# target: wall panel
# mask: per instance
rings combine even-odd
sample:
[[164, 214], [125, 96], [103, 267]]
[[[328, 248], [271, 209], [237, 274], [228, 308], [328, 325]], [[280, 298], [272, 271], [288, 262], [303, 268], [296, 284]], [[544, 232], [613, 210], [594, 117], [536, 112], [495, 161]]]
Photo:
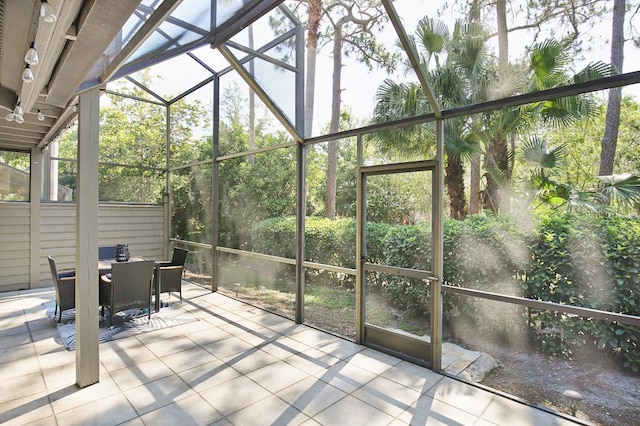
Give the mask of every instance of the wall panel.
[[[0, 203], [0, 292], [21, 289], [52, 286], [52, 281], [47, 256], [51, 255], [55, 258], [59, 269], [75, 268], [75, 258], [76, 230], [75, 224], [76, 208], [75, 204], [41, 203], [40, 228], [40, 235], [33, 237], [39, 239], [40, 251], [32, 256], [30, 252], [31, 231], [30, 226], [30, 203]], [[167, 239], [164, 234], [164, 206], [120, 205], [101, 205], [99, 212], [99, 238], [98, 245], [114, 245], [118, 243], [128, 243], [132, 255], [158, 260], [163, 258], [163, 245]], [[29, 271], [32, 260], [39, 263], [39, 276], [35, 283], [31, 283]]]
[[30, 203], [0, 203], [0, 291], [9, 291], [23, 288], [23, 283], [28, 283], [30, 275]]

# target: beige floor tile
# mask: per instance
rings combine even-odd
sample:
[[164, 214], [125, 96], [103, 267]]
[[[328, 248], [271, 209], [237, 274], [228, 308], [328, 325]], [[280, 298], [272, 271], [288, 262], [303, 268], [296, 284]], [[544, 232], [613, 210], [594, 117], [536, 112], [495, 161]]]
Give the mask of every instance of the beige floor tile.
[[159, 358], [193, 348], [195, 345], [193, 341], [180, 334], [165, 340], [155, 341], [151, 343], [145, 343], [145, 346], [155, 354]]
[[262, 350], [280, 359], [284, 359], [299, 352], [299, 350], [290, 346], [287, 346], [283, 340], [283, 336], [276, 334], [272, 339], [267, 342], [263, 343], [260, 347]]
[[366, 349], [364, 346], [342, 339], [337, 339], [321, 343], [315, 346], [315, 348], [328, 354], [341, 359], [346, 359]]
[[64, 350], [53, 321], [44, 316], [41, 304], [54, 298], [51, 289], [0, 294], [0, 396], [0, 423], [12, 419], [10, 424], [74, 425], [79, 424], [122, 424], [132, 426], [148, 424], [213, 424], [223, 426], [262, 424], [349, 425], [444, 425], [459, 424], [480, 426], [511, 425], [571, 425], [570, 420], [502, 397], [331, 335], [192, 285], [184, 285], [186, 297], [181, 306], [199, 316], [200, 321], [100, 344], [100, 382], [80, 390], [76, 385], [75, 352]]
[[256, 307], [248, 305], [243, 305], [238, 308], [233, 310], [235, 314], [243, 318], [250, 319], [257, 318], [265, 315], [265, 311]]
[[56, 418], [59, 425], [71, 426], [75, 425], [110, 426], [125, 422], [136, 418], [137, 414], [131, 405], [122, 394], [117, 394], [111, 396], [98, 399], [85, 406], [81, 406], [56, 414]]
[[402, 412], [406, 410], [410, 405], [416, 402], [421, 395], [420, 392], [413, 390], [383, 377], [377, 377], [365, 386], [358, 389], [351, 394], [353, 396], [394, 417], [398, 416]]
[[75, 351], [68, 351], [64, 346], [60, 346], [55, 349], [39, 355], [38, 357], [41, 369], [45, 370], [67, 365], [71, 363], [75, 364], [76, 358]]
[[291, 338], [305, 344], [310, 347], [314, 347], [318, 348], [322, 345], [326, 345], [332, 342], [336, 342], [339, 338], [312, 328], [308, 328], [292, 335]]
[[[0, 337], [0, 351], [4, 353], [9, 352], [5, 349], [14, 348], [22, 345], [31, 344], [32, 342], [31, 336], [28, 331], [21, 333], [17, 334], [13, 334], [7, 335]], [[7, 362], [5, 361], [0, 361], [1, 362]]]
[[14, 378], [39, 372], [40, 368], [37, 358], [34, 355], [33, 357], [18, 359], [0, 364], [0, 382], [6, 381]]
[[338, 362], [338, 363], [323, 371], [315, 374], [314, 376], [325, 382], [330, 384], [335, 387], [342, 390], [347, 393], [351, 393], [372, 380], [377, 376], [375, 374], [356, 366], [343, 361]]
[[107, 371], [114, 371], [121, 368], [138, 363], [145, 362], [157, 358], [156, 355], [144, 346], [137, 346], [126, 350], [114, 352], [101, 352], [99, 357], [100, 361]]
[[253, 349], [253, 346], [246, 342], [234, 336], [209, 344], [202, 347], [215, 356], [221, 359], [227, 358], [233, 355], [240, 354], [246, 351]]
[[116, 352], [129, 349], [136, 347], [140, 347], [143, 345], [139, 339], [135, 336], [134, 336], [124, 338], [102, 343], [100, 345], [100, 351], [101, 355], [107, 352]]
[[212, 329], [213, 327], [212, 325], [204, 321], [194, 321], [189, 323], [181, 324], [172, 327], [174, 330], [183, 334], [186, 335], [200, 331]]
[[258, 324], [268, 328], [278, 333], [283, 334], [291, 335], [296, 334], [307, 329], [307, 327], [303, 325], [297, 324], [290, 320], [279, 316], [273, 315], [262, 317], [256, 320]]
[[217, 358], [210, 353], [198, 346], [192, 343], [192, 348], [160, 358], [172, 371], [176, 373], [204, 364], [217, 360]]
[[175, 374], [165, 363], [158, 359], [154, 359], [149, 361], [141, 363], [138, 363], [132, 366], [126, 367], [110, 372], [111, 377], [121, 390], [126, 390]]
[[387, 414], [352, 396], [349, 395], [322, 411], [313, 418], [315, 420], [324, 425], [370, 426], [387, 425], [394, 419]]
[[293, 426], [298, 425], [308, 420], [308, 417], [296, 409], [275, 396], [272, 395], [248, 407], [236, 412], [227, 418], [234, 424], [245, 426], [282, 425]]
[[322, 381], [312, 377], [309, 377], [278, 392], [277, 396], [284, 400], [303, 413], [311, 417], [343, 398], [348, 394]]
[[49, 396], [47, 392], [37, 392], [18, 398], [0, 404], [0, 424], [7, 426], [19, 426], [53, 416], [53, 410], [49, 404]]
[[34, 345], [30, 342], [27, 343], [17, 344], [9, 349], [8, 347], [4, 350], [0, 350], [0, 366], [4, 363], [30, 357], [34, 357], [36, 354]]
[[236, 378], [241, 375], [238, 371], [234, 369], [220, 360], [216, 360], [182, 372], [178, 374], [182, 379], [198, 392], [200, 392]]
[[232, 337], [229, 333], [204, 321], [198, 321], [209, 325], [207, 328], [199, 330], [192, 332], [185, 333], [185, 336], [200, 346], [204, 346], [227, 338]]
[[0, 319], [0, 339], [7, 336], [13, 336], [25, 333], [25, 334], [29, 334], [29, 330], [25, 322], [19, 322], [16, 324], [5, 326], [7, 327], [1, 325], [3, 319]]
[[166, 341], [178, 337], [182, 337], [182, 334], [170, 327], [156, 330], [141, 334], [135, 336], [137, 340], [146, 345], [148, 345], [154, 342], [162, 341]]
[[474, 425], [478, 418], [474, 415], [426, 395], [422, 395], [413, 405], [396, 417], [400, 421], [412, 425]]
[[141, 416], [141, 420], [148, 425], [168, 426], [181, 425], [179, 426], [200, 425], [207, 425], [217, 421], [223, 419], [222, 415], [218, 412], [202, 398], [196, 394], [164, 406]]
[[280, 337], [280, 334], [268, 328], [264, 327], [254, 324], [251, 331], [243, 333], [237, 334], [237, 337], [256, 347], [266, 345], [276, 340]]
[[247, 374], [270, 364], [275, 363], [278, 359], [263, 351], [258, 349], [250, 349], [223, 359], [223, 361], [238, 371], [243, 374]]
[[299, 425], [302, 426], [322, 426], [320, 423], [313, 419], [309, 419]]
[[[46, 387], [49, 392], [53, 393], [71, 386], [75, 386], [76, 380], [76, 370], [75, 357], [72, 362], [41, 371]], [[102, 366], [100, 366], [99, 375], [100, 381], [104, 377], [110, 380], [107, 370]], [[75, 351], [70, 353], [75, 355]]]
[[384, 372], [382, 376], [387, 378], [395, 382], [418, 391], [422, 393], [426, 392], [443, 379], [443, 376], [423, 367], [404, 361], [402, 361]]
[[[271, 393], [244, 376], [241, 376], [215, 387], [200, 392], [200, 395], [219, 412], [225, 417], [271, 395]], [[257, 417], [263, 413], [256, 413]]]
[[49, 388], [51, 404], [56, 415], [68, 410], [84, 405], [101, 401], [115, 395], [120, 395], [120, 390], [107, 373], [100, 376], [99, 382], [81, 389], [75, 384], [76, 378], [74, 373], [70, 378], [71, 384], [53, 391]]
[[309, 375], [293, 366], [282, 361], [277, 362], [251, 372], [247, 374], [247, 377], [273, 393], [277, 392], [294, 384], [310, 376]]
[[176, 375], [172, 375], [143, 385], [124, 391], [124, 394], [140, 416], [164, 406], [196, 394], [181, 378]]
[[453, 406], [461, 409], [476, 416], [480, 416], [492, 401], [495, 395], [491, 393], [467, 384], [445, 377], [425, 394]]
[[346, 360], [351, 364], [355, 365], [372, 372], [376, 374], [382, 374], [390, 368], [398, 364], [400, 361], [399, 359], [372, 349], [365, 349]]
[[312, 348], [303, 352], [284, 358], [284, 361], [309, 374], [316, 375], [323, 372], [340, 361], [340, 359], [316, 349]]
[[[41, 393], [47, 390], [41, 372], [37, 372], [27, 375], [18, 377], [0, 382], [0, 403], [4, 404], [10, 401], [27, 396]], [[1, 409], [0, 413], [4, 413]]]

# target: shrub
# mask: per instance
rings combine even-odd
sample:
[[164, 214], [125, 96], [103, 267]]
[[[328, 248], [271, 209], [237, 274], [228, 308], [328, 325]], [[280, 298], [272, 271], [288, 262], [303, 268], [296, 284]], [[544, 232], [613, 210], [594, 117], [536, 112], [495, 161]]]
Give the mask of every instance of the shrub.
[[[578, 216], [567, 214], [543, 216], [532, 229], [522, 229], [505, 216], [470, 216], [464, 221], [446, 220], [444, 224], [444, 279], [446, 284], [637, 316], [640, 315], [640, 218]], [[555, 355], [569, 355], [578, 347], [596, 347], [621, 356], [624, 367], [637, 372], [640, 368], [640, 328], [601, 320], [586, 319], [550, 311], [529, 311], [521, 307], [483, 299], [444, 294], [445, 323], [453, 333], [462, 333], [465, 329], [501, 340], [513, 334], [513, 327], [522, 334], [529, 327], [541, 351]], [[431, 270], [431, 233], [429, 224], [399, 226], [369, 222], [367, 226], [367, 260], [372, 263], [424, 270]], [[356, 268], [355, 249], [356, 225], [353, 219], [330, 220], [322, 218], [308, 218], [306, 222], [306, 260], [349, 268]], [[429, 314], [430, 289], [428, 282], [372, 272], [366, 278], [371, 289], [384, 292], [391, 303], [406, 314], [425, 316]], [[259, 222], [253, 229], [250, 250], [295, 259], [295, 217], [284, 217]], [[354, 279], [351, 275], [329, 273], [335, 285], [353, 288]]]

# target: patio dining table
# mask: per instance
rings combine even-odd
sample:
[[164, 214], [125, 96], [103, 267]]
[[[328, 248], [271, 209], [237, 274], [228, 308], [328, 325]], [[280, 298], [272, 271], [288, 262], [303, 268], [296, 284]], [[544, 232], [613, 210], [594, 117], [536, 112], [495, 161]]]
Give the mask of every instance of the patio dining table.
[[[110, 273], [112, 268], [112, 265], [116, 263], [123, 263], [150, 260], [143, 257], [137, 257], [131, 256], [127, 262], [118, 262], [114, 259], [103, 259], [98, 261], [99, 275], [101, 276]], [[153, 284], [154, 288], [155, 296], [154, 306], [155, 312], [159, 312], [161, 306], [160, 299], [160, 283], [158, 277], [158, 273], [157, 269], [160, 265], [160, 263], [156, 262], [154, 275], [153, 280]], [[102, 297], [100, 297], [101, 302], [102, 304]]]

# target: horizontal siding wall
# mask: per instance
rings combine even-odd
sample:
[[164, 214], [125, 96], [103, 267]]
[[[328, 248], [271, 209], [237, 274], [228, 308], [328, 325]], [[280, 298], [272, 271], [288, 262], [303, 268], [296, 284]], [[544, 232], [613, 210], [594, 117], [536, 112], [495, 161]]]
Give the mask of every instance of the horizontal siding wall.
[[25, 283], [29, 284], [30, 278], [30, 204], [26, 203], [0, 203], [0, 291], [10, 291], [25, 288]]
[[[99, 205], [99, 237], [98, 246], [115, 245], [119, 243], [128, 243], [131, 255], [143, 257], [156, 260], [163, 259], [163, 245], [166, 239], [164, 235], [164, 206]], [[76, 231], [75, 226], [76, 208], [74, 204], [51, 204], [41, 204], [40, 271], [40, 280], [37, 286], [52, 286], [52, 279], [47, 258], [48, 254], [53, 256], [59, 269], [75, 268], [75, 246]]]

